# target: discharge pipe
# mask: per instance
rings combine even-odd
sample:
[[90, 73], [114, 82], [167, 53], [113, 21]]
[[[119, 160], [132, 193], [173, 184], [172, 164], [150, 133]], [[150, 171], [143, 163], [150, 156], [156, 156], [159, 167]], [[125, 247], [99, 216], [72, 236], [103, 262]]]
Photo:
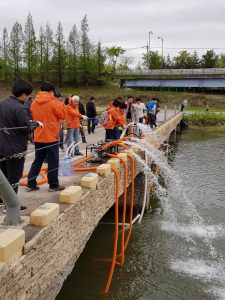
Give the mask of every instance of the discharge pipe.
[[20, 211], [20, 203], [18, 198], [17, 195], [8, 181], [1, 170], [0, 171], [0, 196], [6, 206], [6, 216], [4, 222], [7, 225], [16, 225], [21, 222]]

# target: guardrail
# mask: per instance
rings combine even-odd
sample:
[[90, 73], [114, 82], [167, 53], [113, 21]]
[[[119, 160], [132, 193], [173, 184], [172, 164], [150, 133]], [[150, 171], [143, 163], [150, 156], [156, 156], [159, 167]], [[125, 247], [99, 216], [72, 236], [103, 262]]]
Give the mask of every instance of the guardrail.
[[116, 75], [153, 75], [151, 76], [158, 75], [225, 75], [225, 68], [204, 68], [200, 69], [165, 69], [145, 70], [134, 70], [120, 71], [116, 71]]

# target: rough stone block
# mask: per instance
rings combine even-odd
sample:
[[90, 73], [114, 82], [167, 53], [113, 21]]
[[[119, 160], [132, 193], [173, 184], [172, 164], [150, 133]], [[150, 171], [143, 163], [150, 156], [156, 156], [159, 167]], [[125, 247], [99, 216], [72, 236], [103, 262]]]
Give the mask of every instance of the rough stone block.
[[38, 226], [45, 226], [47, 225], [54, 219], [59, 215], [59, 204], [53, 203], [46, 203], [42, 205], [37, 209], [31, 213], [30, 218], [30, 224]]
[[135, 145], [131, 145], [130, 149], [132, 149], [135, 153], [139, 153], [139, 148]]
[[22, 255], [22, 250], [25, 243], [25, 234], [24, 230], [20, 229], [8, 229], [0, 233], [0, 261], [4, 262], [9, 266], [13, 263], [17, 261]]
[[120, 169], [120, 160], [117, 158], [112, 158], [108, 160], [107, 163], [111, 165], [111, 167], [112, 167], [118, 170]]
[[87, 174], [83, 177], [81, 178], [80, 183], [82, 187], [92, 189], [96, 189], [96, 188], [98, 181], [98, 174], [94, 173], [89, 173]]
[[126, 162], [127, 160], [127, 153], [121, 152], [120, 154], [119, 152], [117, 156], [125, 160]]
[[76, 202], [82, 195], [82, 188], [79, 186], [71, 186], [61, 192], [60, 195], [60, 202], [63, 203], [72, 204]]
[[96, 170], [98, 175], [102, 176], [106, 177], [104, 176], [108, 176], [111, 172], [111, 165], [109, 164], [102, 164], [96, 168], [98, 169]]

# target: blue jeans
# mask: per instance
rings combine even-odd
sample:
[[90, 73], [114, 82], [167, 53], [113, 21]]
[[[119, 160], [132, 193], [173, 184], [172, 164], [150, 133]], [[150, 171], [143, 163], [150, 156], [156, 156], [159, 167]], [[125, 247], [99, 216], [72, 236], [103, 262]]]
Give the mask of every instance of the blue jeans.
[[38, 175], [39, 174], [43, 163], [47, 155], [48, 159], [48, 174], [47, 174], [49, 186], [51, 188], [55, 188], [59, 186], [58, 176], [59, 158], [59, 147], [58, 142], [53, 142], [51, 143], [35, 143], [35, 159], [32, 165], [28, 175], [28, 186], [31, 187], [36, 187], [37, 184], [36, 179]]
[[[68, 148], [74, 141], [78, 142], [79, 141], [79, 137], [80, 131], [78, 127], [77, 129], [71, 128], [67, 128], [67, 132], [66, 141]], [[77, 145], [75, 148], [75, 154], [79, 152], [79, 148]]]

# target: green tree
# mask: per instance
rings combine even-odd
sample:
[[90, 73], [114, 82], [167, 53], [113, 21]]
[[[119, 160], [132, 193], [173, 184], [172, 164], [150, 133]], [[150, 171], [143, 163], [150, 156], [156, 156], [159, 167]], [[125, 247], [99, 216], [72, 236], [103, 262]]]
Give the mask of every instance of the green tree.
[[43, 57], [43, 72], [46, 78], [49, 79], [50, 75], [49, 73], [51, 64], [51, 60], [53, 55], [53, 47], [54, 43], [53, 39], [54, 35], [53, 31], [50, 26], [48, 22], [46, 25], [45, 31], [44, 34]]
[[222, 52], [219, 56], [216, 66], [218, 68], [225, 68], [225, 54], [223, 53]]
[[38, 62], [39, 74], [42, 81], [43, 81], [44, 77], [44, 67], [43, 69], [44, 63], [44, 44], [45, 46], [44, 41], [45, 43], [44, 36], [44, 32], [43, 27], [40, 27], [39, 36], [39, 40], [37, 42], [37, 48], [38, 58]]
[[24, 56], [25, 67], [27, 68], [28, 76], [29, 81], [32, 81], [34, 71], [36, 63], [37, 63], [37, 51], [36, 38], [33, 23], [32, 17], [30, 13], [29, 13], [27, 17], [27, 20], [25, 25], [24, 34], [23, 57]]
[[22, 54], [23, 32], [21, 24], [20, 25], [18, 21], [13, 25], [10, 35], [10, 48], [9, 46], [10, 63], [11, 67], [14, 73], [14, 76], [15, 78], [20, 76], [21, 75], [22, 59]]
[[91, 73], [90, 62], [92, 48], [91, 45], [88, 35], [89, 28], [88, 24], [87, 15], [85, 15], [82, 20], [81, 23], [80, 34], [81, 52], [80, 59], [81, 73], [83, 82], [86, 84], [89, 82]]
[[217, 64], [218, 60], [219, 57], [216, 54], [214, 50], [207, 50], [206, 54], [202, 55], [201, 64], [202, 67], [205, 68], [215, 68]]
[[63, 30], [61, 22], [59, 22], [58, 25], [55, 37], [54, 47], [53, 54], [53, 65], [56, 69], [57, 70], [57, 74], [59, 85], [60, 89], [62, 85], [63, 74], [65, 63], [66, 58], [65, 41], [63, 33]]
[[133, 57], [125, 56], [121, 56], [119, 66], [118, 64], [117, 70], [122, 70], [120, 71], [130, 70], [131, 68], [131, 64], [133, 63], [134, 59]]
[[174, 67], [177, 69], [188, 69], [192, 68], [192, 57], [190, 53], [186, 51], [182, 51], [178, 53], [180, 54], [176, 56], [173, 58], [174, 63]]
[[105, 53], [101, 45], [101, 44], [100, 40], [97, 45], [96, 52], [96, 56], [97, 68], [97, 72], [99, 78], [101, 74], [104, 70], [104, 65], [106, 58]]
[[109, 48], [106, 48], [106, 53], [109, 59], [109, 63], [111, 66], [113, 71], [117, 70], [116, 69], [117, 61], [120, 56], [126, 52], [127, 51], [122, 48], [118, 46], [119, 47], [115, 46], [113, 46]]
[[194, 51], [193, 55], [191, 57], [191, 68], [194, 69], [200, 68], [200, 60], [196, 51]]
[[9, 75], [9, 40], [7, 28], [6, 27], [3, 29], [2, 40], [0, 50], [1, 50], [2, 64], [2, 73], [4, 77], [4, 80], [7, 80]]
[[142, 64], [144, 68], [148, 69], [160, 69], [162, 64], [161, 63], [161, 59], [162, 61], [161, 55], [159, 55], [158, 51], [150, 51], [150, 55], [146, 53], [143, 53], [142, 58]]
[[79, 50], [80, 46], [79, 39], [79, 33], [78, 33], [76, 25], [74, 24], [71, 31], [70, 31], [67, 44], [67, 52], [68, 56], [67, 59], [68, 69], [70, 73], [71, 75], [72, 73], [72, 79], [73, 83], [76, 83], [77, 79], [77, 75], [79, 64]]

